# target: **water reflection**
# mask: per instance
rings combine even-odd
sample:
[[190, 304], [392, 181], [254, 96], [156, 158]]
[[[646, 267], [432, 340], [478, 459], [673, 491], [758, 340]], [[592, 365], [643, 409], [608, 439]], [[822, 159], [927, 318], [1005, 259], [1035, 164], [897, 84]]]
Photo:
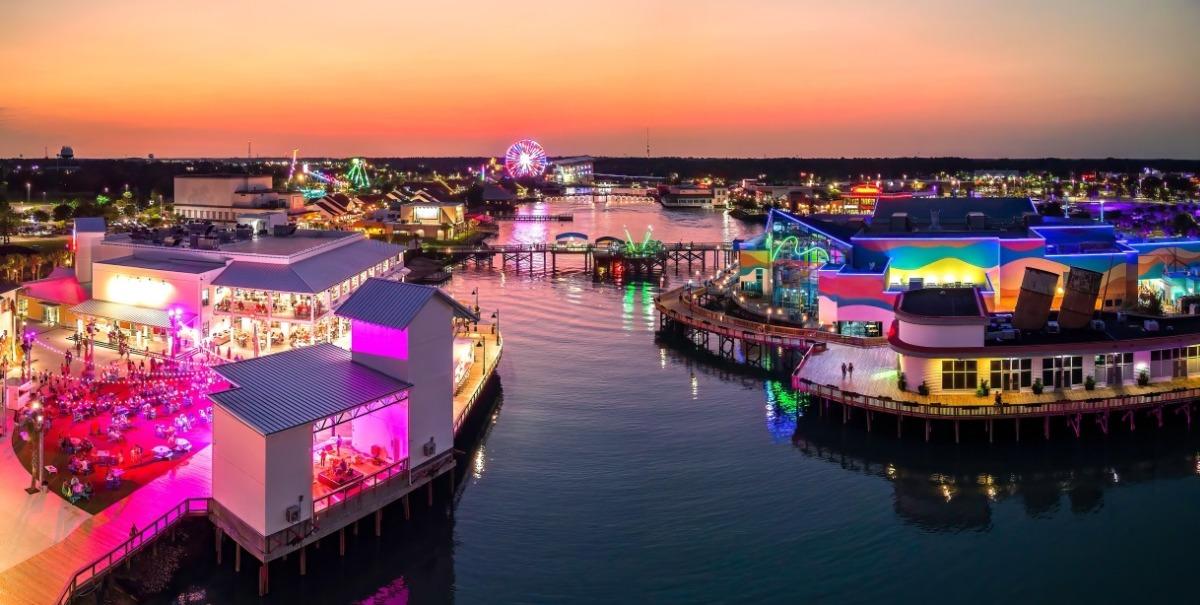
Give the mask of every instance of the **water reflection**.
[[[849, 471], [875, 476], [892, 484], [895, 514], [903, 521], [930, 531], [990, 530], [998, 504], [1016, 502], [1029, 518], [1047, 518], [1068, 512], [1075, 515], [1095, 514], [1104, 508], [1106, 494], [1116, 488], [1200, 475], [1200, 436], [1173, 429], [1116, 435], [1104, 440], [1013, 443], [1003, 445], [967, 444], [962, 446], [897, 439], [892, 435], [871, 435], [858, 426], [845, 427], [840, 421], [800, 413], [792, 416], [796, 425], [791, 442], [804, 455], [838, 465]], [[770, 409], [766, 417], [773, 438], [782, 424]]]

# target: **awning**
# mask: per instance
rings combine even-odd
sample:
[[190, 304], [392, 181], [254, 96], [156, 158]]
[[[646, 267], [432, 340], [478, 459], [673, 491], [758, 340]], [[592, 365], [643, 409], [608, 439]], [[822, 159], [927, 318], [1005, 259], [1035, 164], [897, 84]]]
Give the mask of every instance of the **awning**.
[[[167, 311], [130, 305], [95, 299], [91, 299], [71, 308], [74, 314], [108, 319], [135, 324], [163, 328], [170, 328], [171, 326]], [[181, 323], [188, 326], [191, 322], [195, 315], [185, 313], [181, 317]]]

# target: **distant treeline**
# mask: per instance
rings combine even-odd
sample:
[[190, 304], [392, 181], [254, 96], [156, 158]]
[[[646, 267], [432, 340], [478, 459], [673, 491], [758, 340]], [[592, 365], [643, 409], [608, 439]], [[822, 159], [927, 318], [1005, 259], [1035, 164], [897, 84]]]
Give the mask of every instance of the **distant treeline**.
[[[1090, 171], [1132, 174], [1148, 167], [1167, 172], [1200, 172], [1200, 160], [1142, 159], [1071, 159], [1049, 158], [1002, 159], [938, 158], [783, 158], [595, 157], [596, 173], [686, 178], [710, 176], [728, 179], [754, 178], [761, 175], [773, 182], [798, 181], [802, 172], [829, 179], [857, 179], [860, 174], [888, 177], [925, 176], [941, 173], [968, 173], [978, 170], [1012, 170], [1020, 173], [1043, 172], [1066, 178]], [[186, 173], [200, 174], [214, 172], [261, 174], [270, 172], [281, 181], [286, 175], [287, 167], [278, 162], [287, 158], [172, 160], [119, 159], [73, 160], [67, 165], [55, 159], [27, 159], [0, 159], [0, 199], [24, 201], [28, 182], [31, 200], [40, 201], [44, 192], [54, 198], [94, 195], [108, 188], [110, 194], [118, 195], [127, 187], [138, 200], [154, 199], [159, 193], [169, 199], [173, 195], [173, 176]], [[372, 166], [402, 172], [425, 173], [435, 171], [446, 174], [477, 166], [488, 161], [486, 157], [432, 157], [428, 158], [366, 158]], [[38, 166], [40, 170], [30, 173], [30, 166]], [[264, 164], [268, 160], [276, 160], [275, 166]], [[311, 163], [323, 158], [305, 158]]]

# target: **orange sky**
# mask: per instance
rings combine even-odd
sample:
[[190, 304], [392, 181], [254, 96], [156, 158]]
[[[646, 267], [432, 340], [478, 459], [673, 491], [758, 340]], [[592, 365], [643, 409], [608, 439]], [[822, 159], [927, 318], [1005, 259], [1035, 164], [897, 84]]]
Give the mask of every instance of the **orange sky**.
[[1192, 0], [927, 2], [762, 0], [725, 2], [632, 0], [579, 1], [359, 0], [352, 2], [177, 0], [56, 1], [7, 3], [0, 24], [0, 156], [41, 156], [45, 147], [73, 146], [79, 157], [243, 155], [250, 139], [257, 154], [283, 156], [298, 146], [304, 156], [498, 155], [516, 138], [536, 137], [551, 154], [643, 155], [649, 127], [653, 155], [814, 156], [890, 155], [1200, 157], [1200, 4]]

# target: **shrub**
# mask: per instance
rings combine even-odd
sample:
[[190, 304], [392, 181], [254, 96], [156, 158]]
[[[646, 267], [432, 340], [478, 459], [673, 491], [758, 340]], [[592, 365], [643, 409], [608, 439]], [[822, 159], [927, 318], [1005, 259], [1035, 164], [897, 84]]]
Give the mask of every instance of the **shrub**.
[[1034, 394], [1043, 394], [1044, 386], [1040, 378], [1035, 379], [1031, 386], [1031, 389]]
[[1150, 380], [1149, 374], [1146, 370], [1142, 370], [1139, 374], [1137, 378], [1137, 382], [1138, 386], [1146, 386], [1149, 384]]
[[925, 382], [923, 381], [918, 387], [918, 393], [923, 396], [929, 396], [929, 389]]
[[904, 373], [900, 373], [898, 377], [897, 385], [900, 391], [907, 391], [907, 384], [906, 377]]
[[980, 382], [976, 391], [976, 397], [985, 397], [989, 394], [990, 390], [989, 380], [984, 380]]
[[1094, 377], [1088, 376], [1085, 380], [1084, 384], [1085, 390], [1091, 391], [1095, 389], [1096, 383]]

